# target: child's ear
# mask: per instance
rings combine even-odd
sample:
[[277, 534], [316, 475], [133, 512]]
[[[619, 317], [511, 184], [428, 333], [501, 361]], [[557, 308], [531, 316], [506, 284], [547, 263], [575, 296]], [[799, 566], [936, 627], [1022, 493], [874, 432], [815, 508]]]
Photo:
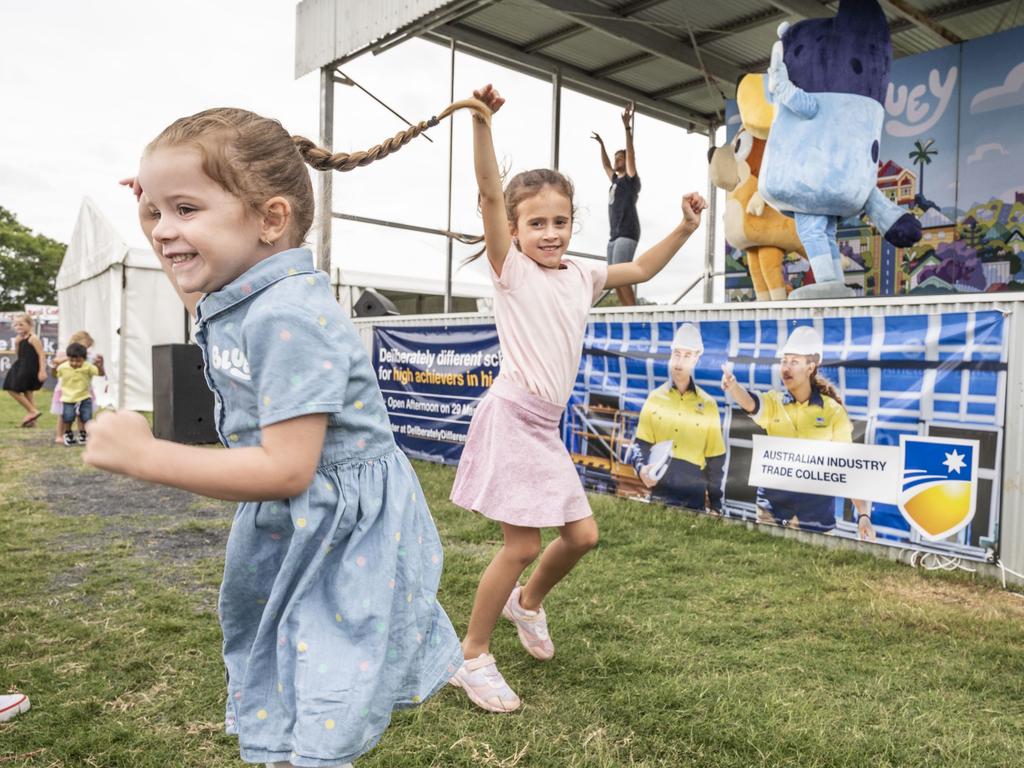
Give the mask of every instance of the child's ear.
[[261, 206], [262, 218], [260, 233], [260, 240], [267, 243], [272, 244], [283, 238], [287, 233], [291, 222], [292, 214], [291, 204], [286, 198], [278, 196], [269, 199]]

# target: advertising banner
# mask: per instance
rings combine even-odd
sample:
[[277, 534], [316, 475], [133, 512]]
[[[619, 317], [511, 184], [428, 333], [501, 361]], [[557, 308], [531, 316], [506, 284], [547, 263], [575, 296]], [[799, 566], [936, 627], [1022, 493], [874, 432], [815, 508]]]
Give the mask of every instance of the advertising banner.
[[580, 377], [565, 420], [564, 437], [585, 484], [590, 489], [809, 531], [947, 551], [983, 560], [996, 541], [999, 519], [1007, 353], [1005, 321], [1002, 312], [980, 312], [790, 320], [740, 320], [691, 323], [597, 322], [588, 326]]
[[500, 359], [497, 333], [493, 324], [477, 326], [374, 328], [373, 362], [397, 443], [410, 457], [452, 463], [458, 461], [475, 405], [497, 375]]
[[[732, 319], [688, 323], [602, 320], [588, 324], [579, 373], [561, 424], [563, 440], [587, 490], [818, 533], [986, 559], [995, 545], [999, 523], [1008, 345], [1005, 316], [999, 311], [963, 311], [931, 314], [789, 319]], [[374, 360], [398, 444], [415, 458], [457, 464], [475, 406], [499, 371], [500, 353], [494, 325], [374, 328]]]

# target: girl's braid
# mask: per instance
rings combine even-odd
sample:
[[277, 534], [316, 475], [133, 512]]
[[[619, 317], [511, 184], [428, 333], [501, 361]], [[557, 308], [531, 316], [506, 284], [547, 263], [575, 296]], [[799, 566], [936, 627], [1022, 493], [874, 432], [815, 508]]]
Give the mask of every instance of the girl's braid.
[[306, 163], [317, 170], [326, 171], [333, 170], [345, 172], [381, 159], [396, 151], [426, 130], [437, 125], [440, 121], [459, 109], [471, 109], [482, 119], [490, 123], [491, 110], [482, 102], [476, 99], [467, 99], [450, 104], [438, 115], [414, 125], [366, 151], [330, 153], [305, 137], [293, 136], [292, 140]]

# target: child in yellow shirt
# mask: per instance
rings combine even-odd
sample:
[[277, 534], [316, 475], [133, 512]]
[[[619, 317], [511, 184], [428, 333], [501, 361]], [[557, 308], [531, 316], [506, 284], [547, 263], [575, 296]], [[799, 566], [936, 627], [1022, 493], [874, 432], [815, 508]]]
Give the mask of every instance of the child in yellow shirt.
[[[55, 373], [60, 382], [62, 409], [62, 419], [65, 425], [64, 442], [65, 446], [82, 445], [86, 443], [85, 425], [92, 418], [93, 406], [90, 385], [93, 377], [105, 375], [102, 356], [97, 356], [94, 364], [86, 361], [87, 349], [82, 343], [70, 343], [66, 350], [66, 361], [57, 366]], [[72, 429], [77, 415], [79, 425], [77, 440]]]

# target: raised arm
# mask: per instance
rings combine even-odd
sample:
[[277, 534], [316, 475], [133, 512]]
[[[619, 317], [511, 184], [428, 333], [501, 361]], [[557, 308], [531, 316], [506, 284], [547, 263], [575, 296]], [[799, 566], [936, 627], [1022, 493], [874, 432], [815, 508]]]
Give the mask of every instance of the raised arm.
[[602, 166], [609, 180], [611, 180], [614, 174], [614, 170], [606, 150], [602, 137], [596, 132], [592, 132], [591, 138], [599, 144]]
[[627, 285], [633, 285], [648, 281], [662, 270], [699, 226], [702, 212], [707, 206], [707, 202], [696, 192], [684, 196], [682, 201], [683, 219], [668, 236], [631, 262], [615, 264], [608, 267], [605, 288], [612, 289]]
[[635, 108], [635, 104], [631, 101], [622, 113], [622, 119], [625, 131], [626, 151], [625, 159], [626, 167], [626, 175], [634, 178], [637, 174], [633, 136], [633, 131]]
[[791, 82], [788, 75], [788, 69], [784, 61], [784, 53], [782, 41], [778, 40], [773, 46], [768, 71], [768, 86], [774, 100], [784, 106], [803, 119], [811, 119], [818, 113], [818, 99], [812, 94], [808, 93]]
[[[511, 235], [505, 205], [500, 173], [495, 154], [490, 124], [484, 117], [473, 112], [473, 125], [474, 166], [479, 190], [479, 200], [483, 221], [486, 256], [496, 275], [501, 276], [503, 265], [511, 244]], [[474, 92], [474, 97], [485, 103], [494, 114], [502, 105], [505, 99], [489, 84]]]
[[722, 365], [723, 376], [721, 385], [723, 390], [732, 397], [743, 410], [748, 413], [753, 413], [757, 405], [756, 401], [742, 385], [739, 385], [735, 376], [726, 364]]

